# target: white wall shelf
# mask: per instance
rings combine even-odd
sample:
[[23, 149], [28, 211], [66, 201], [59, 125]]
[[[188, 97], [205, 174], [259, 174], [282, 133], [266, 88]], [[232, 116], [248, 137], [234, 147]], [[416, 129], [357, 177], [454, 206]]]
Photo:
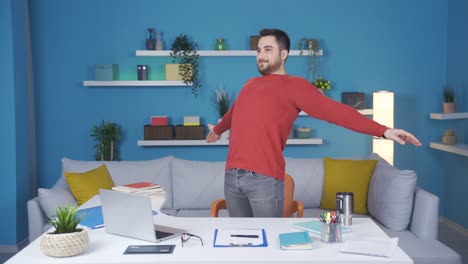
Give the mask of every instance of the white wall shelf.
[[430, 113], [430, 118], [433, 119], [443, 120], [454, 119], [467, 119], [468, 117], [468, 112], [461, 112], [459, 113]]
[[[364, 115], [373, 115], [373, 109], [364, 109], [360, 110], [356, 110], [359, 112]], [[299, 114], [299, 116], [308, 116], [307, 113], [306, 113], [303, 111], [302, 110]]]
[[430, 144], [430, 148], [437, 149], [439, 150], [448, 152], [468, 157], [468, 144], [448, 145], [443, 144], [438, 142], [431, 142]]
[[155, 80], [149, 80], [145, 81], [137, 80], [131, 80], [101, 81], [87, 80], [83, 82], [84, 87], [85, 86], [91, 86], [89, 87], [96, 86], [174, 86], [185, 87], [189, 86], [187, 85], [182, 81], [177, 81]]
[[[198, 50], [197, 53], [201, 56], [257, 56], [257, 50], [226, 50], [222, 51], [208, 50]], [[170, 56], [170, 50], [136, 50], [136, 56]], [[300, 50], [290, 50], [289, 56], [309, 56], [309, 51], [304, 50], [302, 55], [300, 54]], [[322, 56], [324, 51], [319, 49], [318, 56]]]
[[[137, 143], [138, 146], [227, 146], [230, 142], [227, 140], [219, 140], [213, 143], [207, 143], [206, 140], [138, 140]], [[319, 138], [310, 138], [308, 139], [288, 139], [287, 145], [319, 145], [323, 144], [323, 139]]]

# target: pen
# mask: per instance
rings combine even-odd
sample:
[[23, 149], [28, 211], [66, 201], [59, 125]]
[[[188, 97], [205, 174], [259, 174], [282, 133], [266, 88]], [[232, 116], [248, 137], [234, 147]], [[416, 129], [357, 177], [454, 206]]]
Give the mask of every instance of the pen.
[[248, 238], [258, 238], [258, 235], [246, 235], [238, 234], [234, 234], [232, 235], [231, 236], [231, 237], [235, 237]]

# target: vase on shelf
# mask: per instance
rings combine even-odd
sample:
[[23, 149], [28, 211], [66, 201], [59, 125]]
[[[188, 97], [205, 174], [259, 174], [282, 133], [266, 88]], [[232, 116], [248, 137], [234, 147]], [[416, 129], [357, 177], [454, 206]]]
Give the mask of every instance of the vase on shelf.
[[444, 114], [445, 113], [455, 113], [455, 103], [451, 102], [444, 102], [443, 107]]
[[223, 38], [219, 38], [216, 40], [215, 49], [215, 50], [219, 51], [226, 50], [226, 46]]
[[154, 30], [154, 28], [151, 28], [151, 27], [147, 29], [149, 33], [149, 37], [146, 40], [146, 49], [149, 50], [155, 50], [156, 41], [153, 36]]
[[444, 136], [442, 138], [442, 143], [446, 145], [453, 145], [457, 144], [457, 139], [453, 130], [451, 129], [447, 129], [446, 131], [445, 129]]
[[164, 46], [163, 41], [161, 35], [162, 37], [162, 33], [159, 31], [158, 30], [157, 35], [155, 47], [156, 50], [164, 50]]

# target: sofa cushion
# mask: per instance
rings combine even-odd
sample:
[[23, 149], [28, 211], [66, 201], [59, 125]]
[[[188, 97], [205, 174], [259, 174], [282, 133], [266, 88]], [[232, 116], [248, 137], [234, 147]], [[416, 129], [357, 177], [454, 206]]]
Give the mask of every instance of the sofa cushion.
[[352, 160], [338, 159], [324, 158], [324, 189], [322, 194], [321, 209], [336, 210], [336, 192], [354, 192], [354, 213], [363, 214], [368, 214], [367, 205], [367, 196], [370, 179], [378, 160]]
[[295, 182], [294, 199], [303, 201], [305, 208], [318, 208], [320, 205], [322, 195], [324, 171], [323, 170], [323, 159], [311, 159], [307, 158], [303, 159], [295, 158], [285, 158], [286, 168], [286, 172], [291, 175]]
[[193, 161], [185, 160], [174, 158], [171, 164], [171, 168], [173, 188], [173, 199], [174, 209], [210, 209], [211, 202], [218, 199], [224, 198], [224, 186], [225, 162], [215, 162]]
[[114, 184], [107, 170], [106, 165], [102, 165], [90, 171], [80, 173], [64, 172], [64, 175], [72, 193], [79, 205], [83, 204], [91, 198], [99, 193], [99, 189], [104, 189], [111, 190]]
[[[86, 161], [74, 160], [66, 158], [62, 158], [62, 176], [63, 172], [83, 172], [91, 170], [103, 164], [105, 164], [115, 185], [121, 185], [138, 182], [151, 182], [159, 184], [164, 188], [167, 193], [167, 199], [162, 208], [172, 208], [172, 186], [170, 166], [173, 156], [168, 156], [158, 159], [139, 161]], [[55, 189], [70, 190], [63, 176], [56, 183], [53, 188]]]
[[71, 193], [65, 190], [56, 189], [52, 189], [38, 188], [38, 194], [39, 202], [43, 210], [48, 217], [55, 215], [56, 208], [61, 205], [61, 207], [75, 204], [78, 203]]
[[410, 170], [399, 170], [391, 165], [377, 154], [372, 154], [369, 158], [379, 160], [369, 185], [368, 200], [367, 199], [369, 213], [386, 227], [392, 230], [399, 231], [407, 229], [411, 217], [413, 206], [414, 193], [416, 185], [417, 177], [415, 172]]

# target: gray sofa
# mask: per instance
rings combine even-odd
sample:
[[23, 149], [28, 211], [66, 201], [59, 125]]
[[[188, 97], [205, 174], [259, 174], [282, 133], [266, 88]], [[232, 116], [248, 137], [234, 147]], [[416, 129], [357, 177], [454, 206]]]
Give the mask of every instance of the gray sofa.
[[[224, 197], [223, 191], [225, 162], [208, 162], [183, 160], [170, 156], [159, 159], [143, 161], [124, 161], [114, 162], [80, 161], [62, 158], [62, 175], [54, 186], [49, 189], [39, 188], [38, 196], [28, 202], [29, 238], [31, 242], [50, 228], [45, 215], [52, 215], [57, 206], [76, 202], [63, 176], [63, 172], [85, 172], [93, 169], [102, 164], [106, 165], [115, 185], [120, 185], [142, 181], [147, 181], [161, 184], [167, 192], [167, 199], [162, 208], [163, 213], [179, 217], [204, 216], [209, 217], [211, 202]], [[389, 236], [399, 238], [399, 245], [413, 260], [417, 264], [427, 263], [462, 264], [461, 256], [437, 240], [438, 230], [438, 197], [416, 186], [416, 174], [412, 171], [400, 170], [390, 165], [376, 154], [372, 154], [368, 159], [377, 159], [378, 163], [372, 175], [369, 185], [367, 204], [369, 215], [359, 215], [355, 217], [372, 217]], [[286, 158], [286, 170], [295, 180], [294, 199], [304, 201], [304, 217], [316, 217], [323, 211], [320, 207], [324, 178], [324, 161], [320, 159], [306, 159]], [[222, 211], [219, 216], [227, 216], [226, 212]]]

